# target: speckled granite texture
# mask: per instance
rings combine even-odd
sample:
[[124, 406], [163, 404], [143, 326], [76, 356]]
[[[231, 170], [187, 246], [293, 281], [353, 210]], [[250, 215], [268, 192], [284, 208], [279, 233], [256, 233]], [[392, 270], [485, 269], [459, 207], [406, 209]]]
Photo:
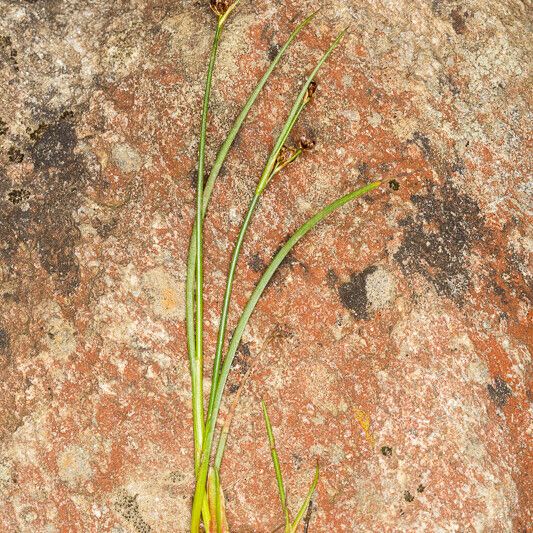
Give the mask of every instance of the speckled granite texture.
[[[531, 525], [530, 376], [531, 226], [530, 195], [531, 3], [518, 0], [330, 0], [292, 48], [255, 107], [220, 176], [206, 223], [206, 347], [210, 360], [231, 245], [269, 149], [302, 79], [340, 28], [350, 24], [350, 35], [319, 75], [316, 99], [305, 112], [295, 133], [316, 139], [316, 148], [274, 180], [264, 196], [245, 245], [238, 273], [231, 324], [281, 241], [320, 206], [363, 183], [380, 177], [385, 183], [375, 194], [342, 209], [302, 241], [284, 264], [253, 315], [230, 384], [231, 391], [251, 363], [256, 365], [241, 399], [222, 474], [234, 533], [270, 533], [281, 520], [259, 401], [267, 400], [293, 507], [303, 497], [318, 457], [323, 468], [308, 532], [526, 532]], [[184, 268], [194, 208], [196, 154], [200, 104], [214, 20], [206, 2], [189, 0], [76, 1], [72, 0], [0, 0], [0, 530], [10, 533], [171, 533], [187, 531], [192, 484], [189, 381], [184, 332]], [[224, 32], [214, 84], [209, 133], [209, 162], [251, 89], [297, 21], [316, 8], [319, 1], [243, 1]]]

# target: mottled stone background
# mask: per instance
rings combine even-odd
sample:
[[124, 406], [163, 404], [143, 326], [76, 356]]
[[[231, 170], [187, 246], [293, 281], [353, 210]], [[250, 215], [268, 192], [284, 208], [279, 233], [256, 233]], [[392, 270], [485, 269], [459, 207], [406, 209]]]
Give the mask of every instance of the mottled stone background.
[[[269, 149], [301, 81], [339, 29], [350, 24], [350, 35], [320, 74], [318, 93], [294, 133], [314, 138], [317, 147], [275, 179], [264, 196], [243, 250], [230, 325], [281, 241], [324, 203], [377, 177], [385, 180], [378, 192], [339, 211], [295, 248], [261, 301], [246, 332], [229, 389], [233, 392], [246, 370], [255, 365], [237, 412], [223, 472], [232, 531], [268, 533], [282, 522], [259, 402], [267, 399], [293, 508], [302, 500], [318, 457], [323, 470], [307, 531], [527, 532], [531, 524], [531, 463], [528, 454], [531, 362], [528, 350], [531, 279], [528, 273], [531, 249], [530, 204], [531, 3], [526, 0], [243, 1], [225, 31], [215, 78], [209, 133], [209, 162], [251, 89], [297, 21], [322, 4], [322, 12], [291, 49], [257, 103], [220, 176], [206, 223], [207, 358], [211, 357], [231, 245]], [[189, 377], [184, 335], [184, 265], [194, 206], [197, 135], [204, 76], [215, 21], [205, 0], [0, 0], [0, 440], [0, 530], [10, 533], [181, 532], [187, 529], [192, 482]]]

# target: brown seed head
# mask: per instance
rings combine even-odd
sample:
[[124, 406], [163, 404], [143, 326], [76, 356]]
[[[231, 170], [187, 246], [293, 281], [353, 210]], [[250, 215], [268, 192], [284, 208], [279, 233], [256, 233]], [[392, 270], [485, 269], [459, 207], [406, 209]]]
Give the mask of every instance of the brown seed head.
[[211, 8], [217, 16], [223, 16], [228, 10], [235, 1], [236, 0], [210, 0], [210, 6]]
[[312, 139], [304, 135], [300, 138], [300, 142], [299, 142], [301, 149], [305, 150], [309, 150], [314, 148], [316, 144], [316, 142]]
[[307, 90], [307, 98], [310, 99], [314, 94], [317, 88], [317, 84], [315, 81], [311, 81], [311, 82]]

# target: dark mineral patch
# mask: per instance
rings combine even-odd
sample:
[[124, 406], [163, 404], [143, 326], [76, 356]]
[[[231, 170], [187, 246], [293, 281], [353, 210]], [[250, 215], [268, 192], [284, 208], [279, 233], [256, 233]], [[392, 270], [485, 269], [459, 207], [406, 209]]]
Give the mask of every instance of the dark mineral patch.
[[37, 169], [49, 168], [51, 167], [64, 168], [73, 163], [74, 156], [73, 151], [77, 144], [77, 137], [72, 122], [64, 117], [63, 119], [46, 127], [40, 126], [40, 131], [36, 141], [32, 149], [32, 158]]
[[5, 365], [9, 363], [10, 357], [10, 337], [8, 332], [4, 329], [0, 327], [0, 368], [4, 367]]
[[414, 501], [414, 496], [409, 492], [411, 491], [404, 491], [404, 497], [405, 501], [410, 502]]
[[10, 162], [15, 163], [21, 163], [24, 159], [24, 154], [17, 148], [13, 146], [9, 148], [8, 153], [8, 158]]
[[30, 194], [28, 190], [24, 189], [12, 189], [8, 194], [8, 198], [11, 203], [16, 204], [22, 203], [30, 198]]
[[[76, 152], [77, 140], [72, 113], [64, 113], [54, 122], [40, 126], [29, 138], [32, 143], [26, 151], [33, 161], [35, 170], [27, 176], [21, 187], [11, 188], [8, 178], [4, 179], [0, 191], [0, 197], [8, 201], [0, 201], [0, 240], [3, 244], [0, 250], [0, 254], [8, 264], [19, 245], [23, 243], [36, 250], [42, 267], [54, 278], [61, 293], [70, 294], [76, 289], [79, 283], [79, 265], [74, 251], [79, 239], [79, 231], [73, 220], [72, 215], [82, 201], [81, 195], [89, 176], [87, 165], [82, 155]], [[22, 204], [31, 198], [28, 209], [23, 209]]]
[[271, 61], [273, 61], [279, 52], [280, 48], [279, 45], [275, 44], [273, 44], [269, 47], [268, 52], [268, 59]]
[[247, 343], [241, 343], [238, 348], [235, 358], [233, 359], [231, 367], [241, 374], [246, 374], [250, 367], [250, 363], [249, 359], [251, 354], [249, 346]]
[[393, 451], [391, 447], [387, 446], [383, 446], [381, 449], [381, 453], [385, 456], [388, 457], [392, 456]]
[[394, 256], [407, 276], [417, 273], [422, 275], [433, 284], [439, 294], [450, 298], [458, 303], [462, 303], [463, 296], [469, 284], [470, 276], [467, 266], [468, 258], [472, 246], [484, 236], [484, 222], [478, 206], [471, 198], [459, 192], [449, 183], [439, 190], [431, 187], [427, 194], [413, 195], [411, 200], [417, 209], [416, 213], [400, 221], [400, 225], [405, 228], [404, 238], [400, 247]]
[[350, 276], [350, 281], [341, 285], [338, 290], [339, 296], [342, 304], [353, 313], [356, 319], [368, 319], [368, 301], [366, 291], [366, 278], [375, 271], [377, 267], [371, 266], [359, 273], [355, 273]]
[[487, 387], [488, 392], [491, 399], [496, 405], [497, 407], [501, 408], [505, 406], [509, 398], [513, 394], [510, 388], [507, 384], [502, 378], [498, 376], [494, 379], [494, 384], [488, 384]]
[[460, 35], [464, 33], [467, 29], [466, 20], [466, 14], [460, 8], [456, 8], [451, 11], [450, 15], [453, 29], [456, 33]]
[[254, 253], [249, 260], [248, 263], [250, 267], [253, 271], [257, 273], [261, 272], [266, 268], [266, 264], [265, 263], [259, 254], [260, 253]]
[[117, 499], [114, 506], [116, 511], [120, 513], [133, 527], [137, 533], [151, 533], [152, 528], [142, 517], [139, 510], [139, 505], [137, 501], [137, 496], [131, 496], [126, 493], [122, 493]]

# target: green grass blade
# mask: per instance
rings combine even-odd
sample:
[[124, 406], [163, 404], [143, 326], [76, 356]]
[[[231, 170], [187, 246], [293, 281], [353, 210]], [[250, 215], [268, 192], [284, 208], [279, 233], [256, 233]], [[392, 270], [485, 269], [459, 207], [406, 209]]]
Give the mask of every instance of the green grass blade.
[[[252, 93], [233, 125], [219, 152], [204, 188], [203, 181], [205, 158], [205, 144], [208, 107], [212, 76], [218, 43], [223, 25], [229, 13], [237, 4], [236, 2], [226, 14], [219, 18], [208, 71], [202, 117], [202, 126], [200, 140], [198, 174], [197, 211], [190, 242], [187, 266], [186, 295], [186, 325], [188, 349], [191, 368], [193, 399], [193, 422], [195, 446], [195, 472], [198, 468], [204, 427], [203, 408], [203, 388], [202, 384], [203, 372], [203, 303], [202, 227], [205, 215], [214, 184], [229, 150], [248, 113], [271, 74], [290, 45], [304, 27], [308, 25], [317, 12], [309, 16], [296, 27], [267, 70]], [[191, 532], [199, 528], [199, 514], [193, 512], [191, 523]], [[196, 316], [194, 312], [195, 305], [195, 287], [196, 289]]]
[[240, 253], [245, 236], [259, 200], [260, 195], [254, 194], [243, 222], [240, 229], [239, 234], [235, 243], [226, 282], [226, 287], [224, 295], [217, 338], [217, 342], [213, 366], [211, 389], [207, 413], [208, 419], [215, 400], [215, 394], [218, 383], [218, 380], [222, 358], [227, 326], [229, 308], [233, 285], [234, 278]]
[[216, 498], [216, 503], [215, 507], [216, 511], [217, 527], [217, 533], [229, 533], [229, 528], [226, 516], [225, 505], [225, 498], [223, 490], [221, 485], [220, 478], [220, 473], [218, 469], [215, 469], [215, 484], [217, 497]]
[[285, 525], [286, 529], [291, 527], [290, 519], [286, 501], [286, 494], [283, 482], [280, 464], [279, 463], [279, 459], [276, 448], [275, 441], [271, 424], [267, 410], [266, 404], [263, 400], [261, 403], [270, 449], [272, 459], [274, 467], [275, 473], [281, 505], [285, 520]]
[[222, 399], [224, 388], [239, 344], [248, 321], [259, 299], [273, 275], [283, 260], [299, 240], [320, 222], [330, 214], [347, 203], [378, 187], [381, 182], [374, 182], [347, 194], [331, 203], [319, 211], [298, 229], [278, 252], [260, 279], [245, 307], [234, 332], [221, 371], [212, 412], [207, 420], [201, 466], [197, 476], [197, 480], [193, 504], [193, 516], [198, 524], [201, 507], [201, 503], [204, 497], [206, 480], [214, 437], [214, 432]]
[[290, 112], [289, 117], [280, 135], [273, 151], [267, 162], [257, 189], [259, 193], [266, 187], [276, 163], [276, 158], [286, 141], [290, 131], [302, 110], [309, 88], [319, 70], [334, 50], [339, 45], [347, 30], [343, 30], [336, 38], [328, 49], [323, 55], [312, 72], [308, 77], [301, 90]]
[[[307, 80], [295, 101], [291, 111], [281, 131], [269, 156], [254, 196], [251, 202], [246, 216], [239, 233], [232, 255], [222, 307], [213, 367], [211, 388], [207, 414], [207, 419], [209, 419], [215, 399], [223, 353], [230, 301], [232, 292], [233, 282], [238, 260], [244, 239], [246, 233], [260, 196], [268, 183], [277, 172], [275, 165], [280, 151], [284, 145], [298, 118], [309, 100], [308, 89], [320, 67], [339, 43], [344, 33], [338, 36], [330, 47], [324, 54]], [[266, 180], [265, 176], [269, 168], [269, 174]], [[273, 166], [270, 162], [275, 161]]]
[[[214, 469], [210, 467], [207, 482], [207, 498], [204, 500], [208, 501], [209, 507], [209, 521], [207, 524], [207, 528], [211, 529], [218, 529], [217, 525], [216, 516], [216, 504], [217, 498], [216, 479]], [[204, 515], [204, 528], [206, 528], [206, 519]]]
[[299, 524], [304, 516], [307, 509], [311, 501], [311, 499], [318, 483], [319, 477], [319, 464], [317, 464], [314, 477], [306, 497], [295, 518], [291, 526], [290, 532], [295, 533], [297, 530]]

